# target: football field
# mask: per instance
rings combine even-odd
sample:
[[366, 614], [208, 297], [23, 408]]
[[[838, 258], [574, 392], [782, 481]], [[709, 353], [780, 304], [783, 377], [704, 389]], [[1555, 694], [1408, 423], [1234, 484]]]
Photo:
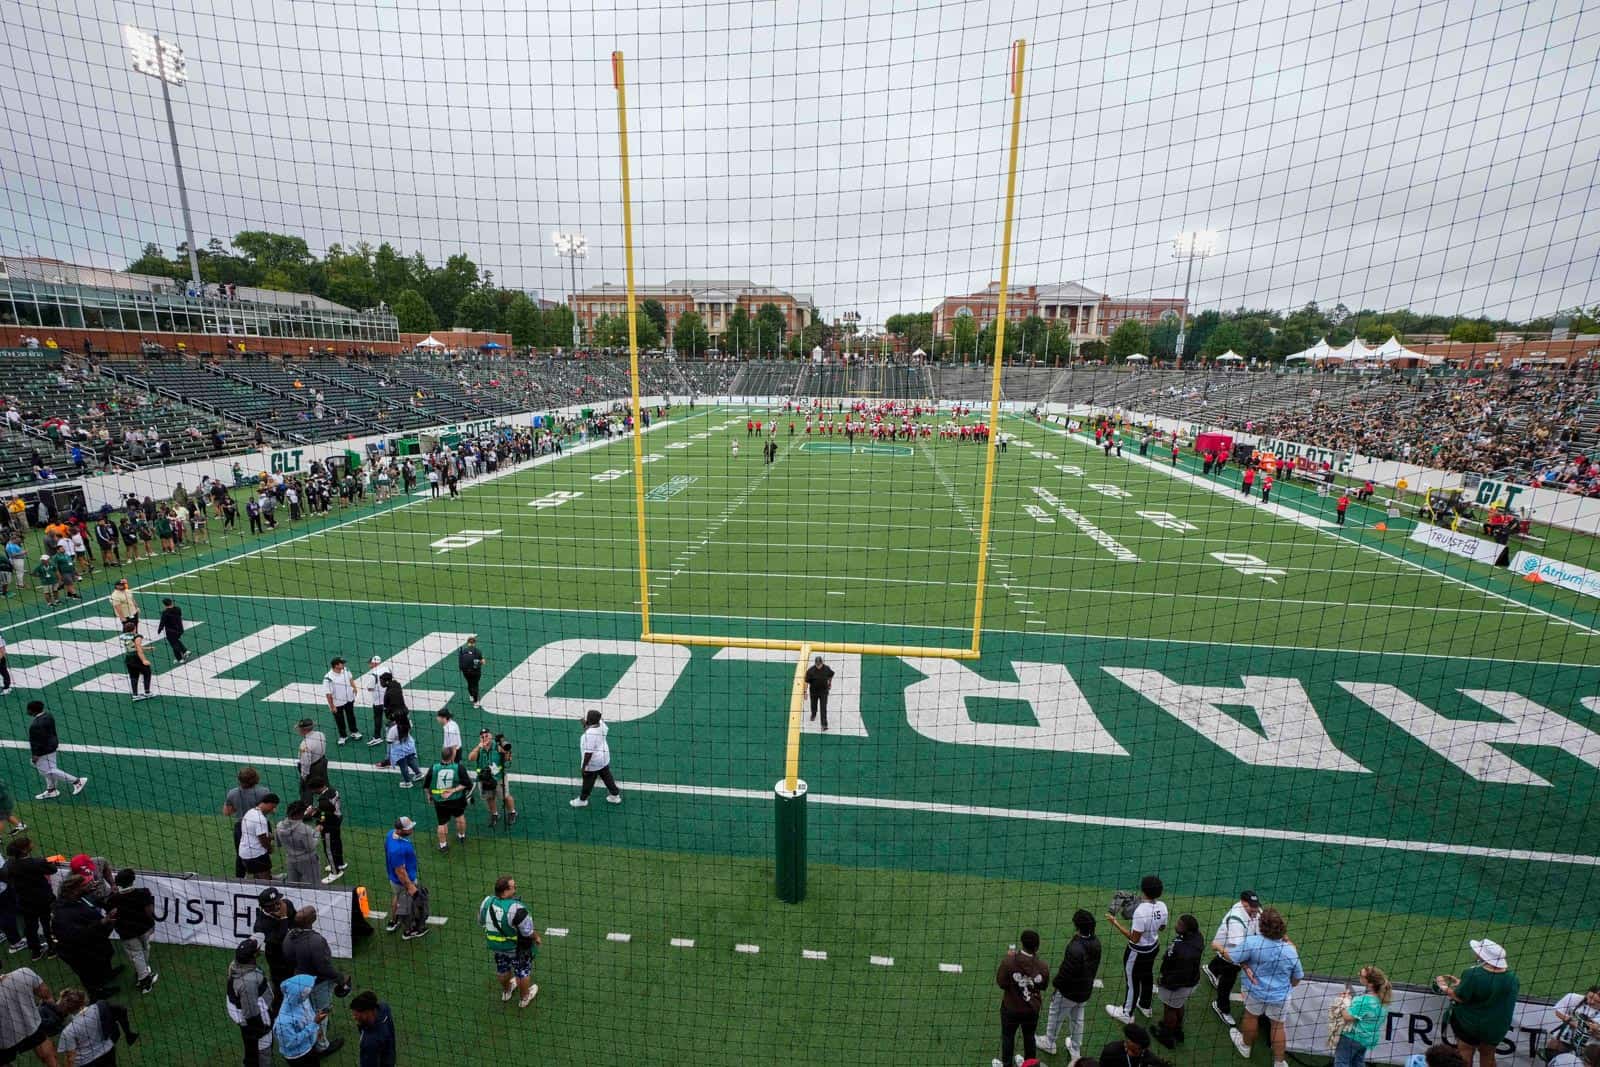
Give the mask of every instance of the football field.
[[[130, 705], [100, 573], [80, 606], [8, 616], [14, 708], [38, 696], [60, 710], [64, 763], [94, 778], [82, 798], [22, 809], [52, 850], [69, 840], [139, 866], [225, 875], [233, 864], [220, 799], [243, 761], [291, 793], [297, 719], [313, 714], [332, 735], [319, 683], [331, 657], [384, 657], [417, 709], [452, 708], [469, 739], [484, 725], [514, 742], [518, 824], [490, 831], [477, 807], [469, 846], [421, 861], [444, 924], [418, 944], [380, 937], [356, 956], [357, 985], [381, 989], [405, 1033], [509, 1034], [534, 1062], [575, 1063], [576, 1026], [602, 1030], [616, 1063], [730, 1062], [781, 1037], [787, 1062], [836, 1064], [888, 1039], [891, 1062], [985, 1063], [995, 1054], [993, 965], [1022, 927], [1037, 927], [1053, 964], [1078, 906], [1102, 914], [1111, 892], [1160, 872], [1175, 912], [1193, 910], [1207, 936], [1241, 887], [1283, 910], [1310, 972], [1344, 976], [1371, 962], [1412, 983], [1464, 965], [1466, 937], [1492, 936], [1510, 948], [1526, 992], [1557, 995], [1586, 986], [1595, 916], [1576, 905], [1600, 891], [1600, 848], [1583, 828], [1600, 766], [1600, 619], [1578, 596], [1408, 543], [1409, 522], [1357, 504], [1340, 527], [1330, 498], [1280, 481], [1270, 504], [1239, 492], [1239, 469], [1206, 477], [1192, 457], [1109, 455], [1061, 427], [1008, 415], [996, 468], [980, 659], [834, 653], [830, 729], [804, 723], [800, 774], [809, 784], [810, 896], [797, 907], [772, 898], [773, 784], [782, 775], [794, 653], [640, 642], [641, 583], [631, 437], [591, 443], [465, 484], [459, 500], [412, 496], [320, 519], [144, 574], [137, 590], [148, 621], [166, 595], [183, 605], [196, 655], [179, 666], [150, 633], [157, 700]], [[972, 641], [986, 449], [940, 438], [874, 443], [805, 434], [803, 417], [766, 409], [679, 409], [642, 434], [651, 623], [656, 632], [960, 650]], [[546, 937], [533, 1016], [502, 1013], [472, 909], [499, 873], [514, 873]], [[400, 813], [431, 829], [420, 790], [404, 791], [360, 744], [333, 750], [356, 878], [384, 905], [381, 832]], [[603, 708], [625, 804], [571, 810], [581, 713]], [[220, 1019], [221, 954], [162, 947], [174, 982]], [[487, 657], [482, 710], [469, 706], [454, 653], [474, 633]], [[1222, 1062], [1223, 1031], [1208, 1016], [1193, 1021], [1185, 1062]], [[175, 1028], [161, 1028], [129, 1062], [191, 1061]], [[2, 758], [15, 792], [32, 791], [19, 712]], [[1121, 991], [1115, 932], [1102, 922], [1107, 992]], [[1115, 1030], [1096, 1002], [1088, 1024], [1095, 1049]], [[771, 463], [747, 423], [779, 424]], [[190, 1037], [231, 1051], [232, 1031], [207, 1025]], [[417, 713], [424, 767], [440, 731]]]

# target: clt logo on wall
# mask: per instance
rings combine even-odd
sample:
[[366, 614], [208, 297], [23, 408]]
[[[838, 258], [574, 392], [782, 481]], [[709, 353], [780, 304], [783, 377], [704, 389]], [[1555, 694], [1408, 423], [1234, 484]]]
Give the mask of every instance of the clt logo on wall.
[[302, 469], [302, 461], [303, 449], [287, 449], [273, 452], [270, 458], [269, 470], [275, 474], [289, 473], [298, 471]]
[[1526, 487], [1487, 479], [1478, 481], [1475, 493], [1475, 499], [1477, 503], [1486, 505], [1496, 501], [1501, 501], [1508, 507], [1513, 506], [1516, 497], [1525, 491]]

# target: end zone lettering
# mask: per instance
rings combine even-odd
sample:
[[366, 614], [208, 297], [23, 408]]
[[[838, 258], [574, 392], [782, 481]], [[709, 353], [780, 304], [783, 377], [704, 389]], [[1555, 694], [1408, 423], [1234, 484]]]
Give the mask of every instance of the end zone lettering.
[[1272, 453], [1287, 459], [1293, 459], [1303, 457], [1315, 464], [1327, 463], [1335, 472], [1348, 473], [1353, 469], [1355, 458], [1353, 453], [1320, 448], [1302, 443], [1272, 438], [1261, 438], [1256, 447], [1259, 451]]

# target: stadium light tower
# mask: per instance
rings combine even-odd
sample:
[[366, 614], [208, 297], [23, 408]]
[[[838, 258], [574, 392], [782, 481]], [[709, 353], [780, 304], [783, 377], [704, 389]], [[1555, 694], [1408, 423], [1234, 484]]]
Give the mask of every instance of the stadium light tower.
[[1172, 240], [1172, 253], [1175, 259], [1186, 259], [1188, 263], [1186, 275], [1183, 306], [1180, 310], [1180, 328], [1175, 347], [1176, 363], [1181, 368], [1185, 342], [1190, 291], [1195, 260], [1210, 256], [1216, 249], [1218, 234], [1211, 229], [1179, 232]]
[[571, 265], [572, 287], [569, 305], [573, 319], [573, 342], [574, 352], [579, 346], [579, 328], [576, 304], [577, 286], [577, 262], [587, 256], [587, 244], [585, 235], [577, 232], [564, 233], [558, 231], [553, 234], [553, 242], [556, 253], [560, 256], [569, 259]]
[[176, 177], [181, 210], [186, 232], [192, 281], [197, 291], [201, 285], [195, 235], [180, 154], [170, 90], [171, 86], [184, 84], [187, 80], [186, 60], [182, 51], [175, 43], [161, 38], [158, 34], [129, 25], [123, 27], [123, 35], [135, 71], [155, 78], [160, 83]]

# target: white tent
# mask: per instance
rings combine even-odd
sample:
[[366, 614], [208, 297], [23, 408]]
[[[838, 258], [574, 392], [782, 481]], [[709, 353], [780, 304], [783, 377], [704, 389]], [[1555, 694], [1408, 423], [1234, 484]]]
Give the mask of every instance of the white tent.
[[1368, 360], [1372, 357], [1373, 350], [1369, 348], [1358, 339], [1354, 339], [1348, 344], [1332, 350], [1324, 357], [1329, 362], [1358, 362]]
[[1127, 362], [1148, 362], [1148, 357], [1142, 354], [1136, 354], [1138, 353], [1129, 355], [1126, 359]]
[[1285, 357], [1285, 363], [1305, 361], [1314, 363], [1326, 359], [1332, 351], [1325, 339], [1320, 339], [1311, 347], [1298, 353]]
[[1372, 350], [1372, 357], [1384, 363], [1389, 363], [1402, 360], [1412, 360], [1426, 364], [1435, 365], [1443, 362], [1442, 357], [1427, 355], [1407, 348], [1392, 335], [1388, 340], [1376, 349]]
[[923, 358], [927, 356], [927, 353], [919, 347], [910, 354], [914, 358]]
[[812, 358], [814, 363], [819, 364], [823, 362], [824, 358], [824, 351], [821, 346], [816, 346], [812, 351]]
[[1244, 357], [1230, 349], [1223, 354], [1216, 357], [1215, 362], [1244, 362]]
[[430, 334], [428, 337], [418, 343], [416, 347], [421, 348], [440, 348], [445, 347], [442, 343], [438, 341]]

